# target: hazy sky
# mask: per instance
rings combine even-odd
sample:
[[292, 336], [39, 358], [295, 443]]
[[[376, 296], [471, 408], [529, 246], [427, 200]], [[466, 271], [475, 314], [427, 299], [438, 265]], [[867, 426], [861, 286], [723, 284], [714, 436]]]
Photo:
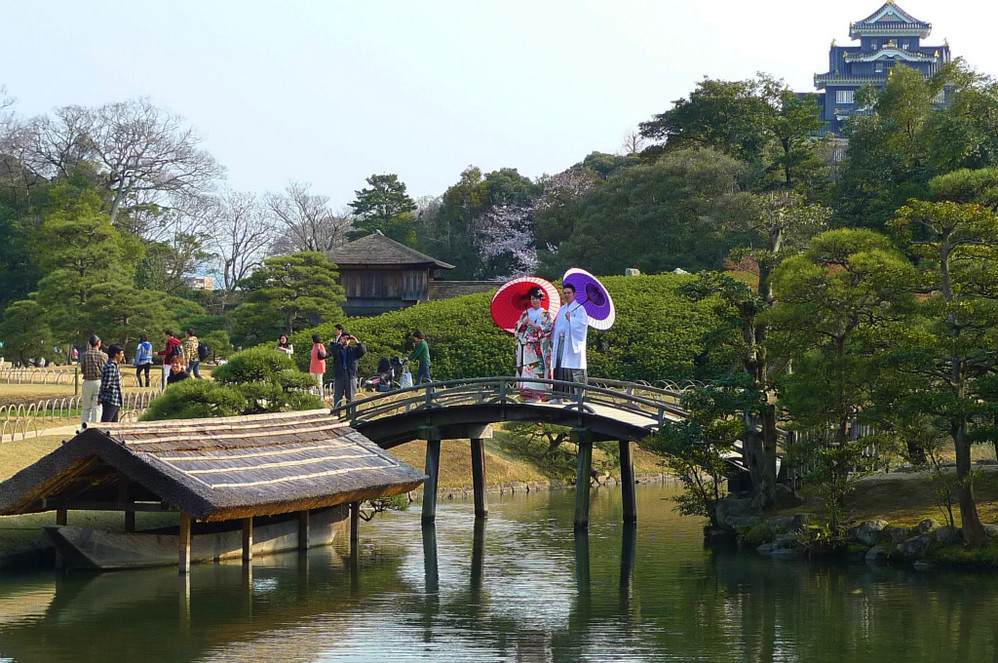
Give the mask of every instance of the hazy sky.
[[[3, 11], [4, 35], [0, 42], [0, 81], [18, 101], [18, 113], [28, 117], [67, 104], [94, 105], [142, 96], [186, 118], [204, 136], [204, 146], [227, 168], [229, 185], [238, 190], [280, 190], [291, 180], [312, 182], [314, 192], [328, 195], [335, 209], [346, 205], [371, 173], [396, 172], [414, 196], [441, 194], [469, 164], [487, 171], [510, 166], [531, 177], [560, 172], [593, 151], [618, 152], [628, 131], [688, 93], [703, 76], [741, 80], [763, 70], [783, 78], [797, 91], [813, 90], [812, 74], [826, 71], [830, 40], [849, 45], [848, 25], [876, 11], [881, 2], [850, 0], [839, 2], [692, 0], [509, 0], [295, 1], [88, 2], [53, 0], [39, 3], [7, 2]], [[998, 75], [998, 50], [993, 47], [998, 5], [991, 2], [904, 0], [898, 6], [934, 26], [928, 45], [949, 40], [954, 56], [963, 56], [980, 71]]]

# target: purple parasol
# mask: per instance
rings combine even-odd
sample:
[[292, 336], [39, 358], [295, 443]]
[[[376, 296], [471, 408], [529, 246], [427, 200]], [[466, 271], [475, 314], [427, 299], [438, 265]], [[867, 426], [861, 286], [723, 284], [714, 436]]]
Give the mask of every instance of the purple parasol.
[[577, 268], [571, 268], [565, 272], [562, 280], [564, 284], [574, 286], [576, 293], [576, 300], [582, 305], [590, 319], [590, 327], [599, 330], [607, 330], [614, 324], [616, 315], [614, 304], [608, 291], [595, 276], [584, 270]]

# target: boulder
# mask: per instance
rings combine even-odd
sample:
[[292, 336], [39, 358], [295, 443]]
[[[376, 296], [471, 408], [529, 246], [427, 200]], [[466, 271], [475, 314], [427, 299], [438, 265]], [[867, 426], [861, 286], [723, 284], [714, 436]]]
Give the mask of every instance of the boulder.
[[915, 561], [912, 567], [916, 570], [922, 571], [926, 571], [932, 569], [932, 564], [923, 560]]
[[783, 549], [796, 547], [797, 542], [796, 535], [792, 533], [783, 533], [775, 535], [772, 541], [776, 549]]
[[762, 522], [762, 518], [758, 516], [729, 516], [726, 522], [722, 520], [721, 524], [733, 531], [748, 530], [753, 528], [757, 525]]
[[772, 519], [769, 523], [770, 531], [773, 535], [795, 531], [794, 526], [794, 516], [783, 516]]
[[926, 534], [921, 534], [907, 539], [900, 543], [897, 547], [898, 552], [906, 558], [911, 559], [919, 559], [924, 558], [932, 543], [932, 538]]
[[720, 499], [716, 504], [715, 511], [716, 519], [719, 524], [734, 530], [738, 527], [728, 523], [729, 519], [736, 517], [743, 517], [752, 515], [752, 511], [749, 498], [729, 498]]
[[759, 554], [770, 555], [777, 549], [775, 543], [771, 542], [759, 545], [756, 549]]
[[915, 527], [915, 531], [919, 534], [925, 534], [937, 529], [940, 525], [936, 520], [929, 518], [923, 520]]
[[983, 530], [987, 537], [993, 539], [998, 538], [998, 525], [990, 524], [983, 524]]
[[886, 534], [887, 538], [891, 543], [898, 544], [910, 537], [911, 533], [909, 529], [904, 527], [894, 526], [896, 527], [890, 527], [886, 529]]
[[888, 522], [884, 520], [874, 520], [861, 523], [855, 530], [855, 536], [857, 540], [866, 545], [870, 546], [874, 546], [880, 537], [880, 532], [887, 528]]
[[933, 534], [937, 542], [942, 545], [950, 545], [958, 543], [962, 541], [962, 534], [961, 530], [953, 526], [947, 525], [938, 528], [933, 531]]
[[704, 527], [704, 545], [710, 547], [730, 547], [734, 545], [736, 541], [736, 534], [731, 530], [723, 528], [711, 527]]
[[882, 544], [878, 544], [869, 549], [866, 553], [864, 558], [867, 563], [873, 565], [882, 566], [888, 564], [888, 553], [886, 545]]
[[772, 551], [771, 557], [776, 560], [787, 561], [797, 559], [802, 556], [802, 552], [796, 548], [783, 548]]

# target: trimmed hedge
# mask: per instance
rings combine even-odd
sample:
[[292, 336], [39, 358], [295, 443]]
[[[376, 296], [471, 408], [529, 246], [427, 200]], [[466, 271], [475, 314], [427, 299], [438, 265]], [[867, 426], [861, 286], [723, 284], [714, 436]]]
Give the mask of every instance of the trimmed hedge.
[[[617, 311], [616, 324], [605, 333], [590, 329], [588, 337], [589, 375], [625, 380], [682, 380], [710, 377], [699, 373], [697, 366], [707, 366], [705, 337], [719, 327], [719, 321], [712, 309], [714, 301], [691, 302], [677, 292], [678, 286], [690, 280], [691, 276], [666, 274], [629, 277], [607, 277], [602, 280], [612, 295]], [[430, 346], [433, 380], [510, 375], [514, 372], [515, 343], [512, 336], [500, 330], [491, 319], [489, 305], [494, 291], [419, 304], [403, 310], [372, 317], [346, 319], [343, 323], [346, 330], [366, 344], [369, 353], [361, 360], [359, 372], [366, 376], [375, 374], [379, 357], [406, 356], [412, 350], [411, 332], [421, 330]], [[312, 334], [317, 333], [327, 342], [335, 336], [334, 321], [294, 334], [291, 340], [296, 349], [294, 359], [299, 369], [308, 370]], [[331, 381], [332, 363], [327, 361], [327, 373]]]

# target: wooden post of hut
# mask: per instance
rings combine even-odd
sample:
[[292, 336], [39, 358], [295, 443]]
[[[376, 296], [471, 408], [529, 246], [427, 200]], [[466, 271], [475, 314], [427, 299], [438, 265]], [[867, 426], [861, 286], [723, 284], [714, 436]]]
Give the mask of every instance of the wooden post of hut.
[[570, 434], [572, 441], [576, 443], [578, 450], [578, 455], [574, 525], [576, 530], [588, 530], [590, 503], [590, 481], [591, 477], [593, 444], [591, 431], [587, 428], [573, 428]]
[[178, 558], [179, 567], [177, 571], [181, 574], [189, 574], [191, 558], [191, 517], [186, 513], [181, 513], [180, 522]]
[[360, 505], [360, 501], [350, 502], [350, 540], [352, 552], [358, 547], [359, 537]]
[[253, 521], [252, 517], [242, 518], [242, 559], [244, 562], [248, 562], [252, 560], [253, 533]]
[[131, 533], [135, 532], [135, 524], [136, 516], [130, 501], [129, 494], [129, 478], [123, 474], [119, 474], [118, 493], [118, 498], [124, 510], [124, 530]]
[[426, 442], [425, 473], [427, 477], [424, 484], [421, 522], [426, 523], [433, 523], [435, 520], [441, 444], [441, 433], [439, 428], [434, 426], [425, 426], [420, 428], [420, 435]]
[[310, 533], [309, 529], [310, 521], [309, 512], [308, 509], [298, 512], [298, 550], [305, 551], [310, 548]]
[[619, 443], [619, 455], [621, 471], [621, 480], [623, 504], [623, 521], [628, 524], [637, 522], [636, 505], [636, 494], [634, 468], [630, 441], [622, 440]]

